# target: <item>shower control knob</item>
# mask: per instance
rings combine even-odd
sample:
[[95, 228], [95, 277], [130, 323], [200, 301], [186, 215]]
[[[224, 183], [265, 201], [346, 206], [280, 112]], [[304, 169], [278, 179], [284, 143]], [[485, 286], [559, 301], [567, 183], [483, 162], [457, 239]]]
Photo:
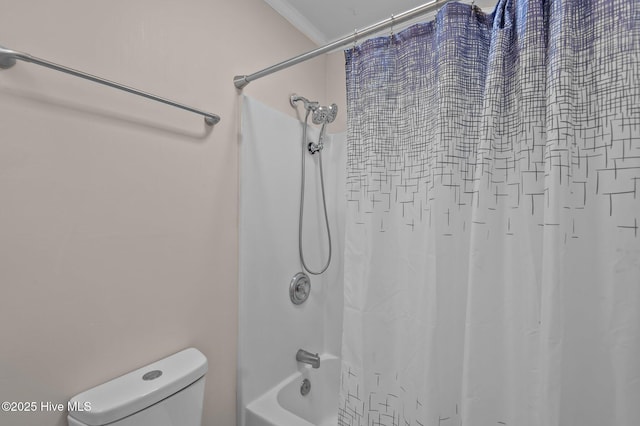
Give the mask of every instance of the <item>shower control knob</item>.
[[303, 272], [299, 272], [294, 275], [291, 281], [289, 291], [291, 302], [296, 305], [302, 304], [304, 302], [308, 299], [311, 289], [310, 280], [308, 276]]

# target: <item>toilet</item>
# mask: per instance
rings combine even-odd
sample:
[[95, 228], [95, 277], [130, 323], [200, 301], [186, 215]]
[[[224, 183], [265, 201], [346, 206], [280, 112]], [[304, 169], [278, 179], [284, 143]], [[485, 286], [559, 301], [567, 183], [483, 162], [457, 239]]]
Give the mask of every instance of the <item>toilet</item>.
[[69, 412], [67, 419], [70, 426], [201, 426], [205, 378], [208, 366], [206, 357], [195, 348], [189, 348], [81, 393], [71, 399], [68, 404]]

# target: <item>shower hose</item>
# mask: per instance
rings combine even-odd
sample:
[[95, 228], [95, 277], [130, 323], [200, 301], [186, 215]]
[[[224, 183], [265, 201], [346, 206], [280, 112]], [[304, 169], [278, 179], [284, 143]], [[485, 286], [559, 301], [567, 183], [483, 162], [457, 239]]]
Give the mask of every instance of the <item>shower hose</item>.
[[[302, 170], [301, 177], [301, 191], [300, 202], [299, 225], [299, 255], [303, 268], [309, 273], [313, 275], [319, 275], [326, 271], [331, 261], [332, 251], [332, 247], [331, 236], [327, 211], [323, 173], [322, 156], [322, 149], [318, 149], [321, 187], [325, 224], [327, 231], [327, 235], [329, 246], [329, 251], [326, 263], [319, 271], [314, 271], [309, 268], [305, 262], [303, 246], [303, 222], [304, 210], [305, 188], [305, 155], [307, 140], [307, 133], [308, 119], [310, 111], [307, 111], [303, 128], [301, 166]], [[321, 145], [325, 123], [322, 127], [319, 138], [318, 145]]]

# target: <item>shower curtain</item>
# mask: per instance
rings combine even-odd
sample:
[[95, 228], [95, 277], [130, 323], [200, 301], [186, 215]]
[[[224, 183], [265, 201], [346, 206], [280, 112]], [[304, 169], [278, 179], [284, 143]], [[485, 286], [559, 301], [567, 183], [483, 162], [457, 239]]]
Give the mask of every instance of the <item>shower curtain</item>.
[[502, 0], [490, 16], [468, 5], [448, 3], [433, 22], [415, 25], [395, 35], [368, 40], [346, 52], [348, 115], [347, 216], [345, 244], [345, 300], [339, 425], [442, 426], [534, 425], [539, 426], [640, 426], [640, 7], [637, 0]]

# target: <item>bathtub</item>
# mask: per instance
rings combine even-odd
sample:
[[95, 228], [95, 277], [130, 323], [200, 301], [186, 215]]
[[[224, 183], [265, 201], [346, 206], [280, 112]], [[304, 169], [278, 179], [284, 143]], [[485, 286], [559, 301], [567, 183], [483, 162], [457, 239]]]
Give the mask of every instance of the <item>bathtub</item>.
[[[246, 410], [246, 426], [337, 426], [338, 399], [340, 370], [340, 358], [329, 354], [320, 355], [321, 363], [317, 370], [300, 364], [300, 369], [247, 405]], [[304, 396], [300, 392], [304, 378], [309, 380], [311, 384], [310, 392]]]

